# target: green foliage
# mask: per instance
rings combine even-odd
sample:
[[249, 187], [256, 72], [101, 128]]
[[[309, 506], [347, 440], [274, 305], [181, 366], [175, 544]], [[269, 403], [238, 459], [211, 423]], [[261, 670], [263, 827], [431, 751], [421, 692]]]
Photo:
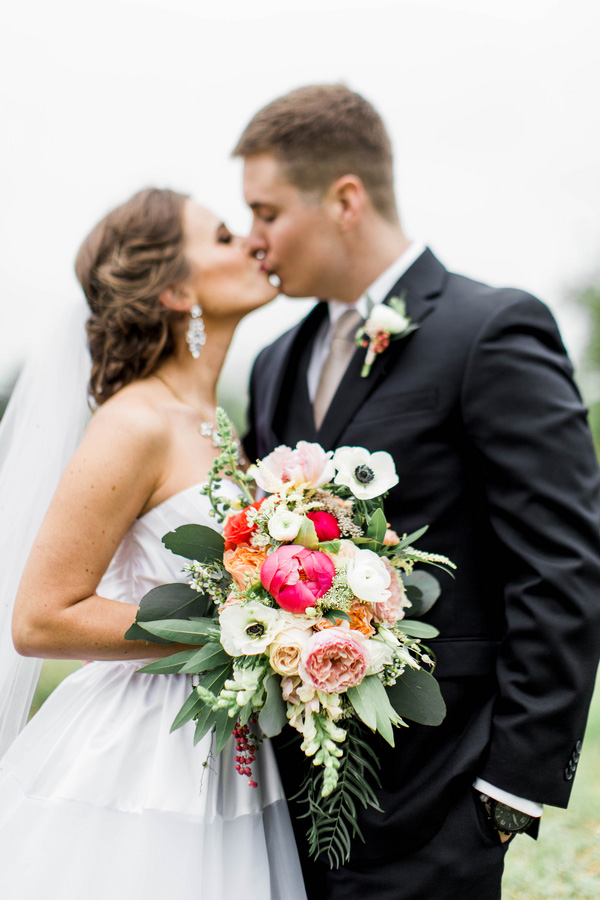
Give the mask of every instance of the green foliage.
[[407, 636], [422, 639], [436, 638], [439, 634], [439, 630], [430, 624], [420, 621], [405, 618], [399, 621], [394, 628], [394, 632], [400, 632]]
[[357, 804], [363, 807], [370, 806], [382, 812], [371, 783], [380, 786], [378, 773], [379, 763], [374, 751], [363, 739], [361, 724], [353, 718], [343, 722], [348, 731], [338, 771], [338, 784], [336, 789], [326, 797], [321, 797], [325, 775], [322, 767], [317, 768], [310, 766], [297, 797], [307, 808], [300, 818], [307, 818], [310, 823], [307, 834], [310, 855], [314, 858], [322, 854], [326, 855], [330, 868], [337, 868], [349, 859], [351, 848], [351, 842], [354, 836], [364, 840], [357, 822]]
[[369, 520], [366, 533], [369, 540], [364, 544], [364, 548], [377, 552], [381, 550], [387, 529], [387, 520], [382, 508], [377, 508]]
[[413, 618], [419, 618], [426, 614], [433, 606], [441, 594], [441, 587], [438, 580], [428, 572], [418, 569], [409, 574], [401, 576], [409, 600], [412, 606], [406, 610], [406, 616]]
[[224, 545], [224, 540], [221, 534], [209, 527], [196, 524], [188, 524], [179, 527], [165, 535], [162, 540], [165, 547], [175, 554], [207, 564], [217, 563], [221, 564], [223, 559]]
[[280, 686], [280, 680], [278, 676], [271, 674], [266, 679], [264, 684], [266, 691], [266, 701], [258, 716], [258, 722], [265, 737], [273, 737], [281, 732], [287, 722], [286, 705], [283, 699]]
[[415, 669], [407, 667], [401, 677], [397, 680], [396, 684], [387, 688], [387, 695], [390, 702], [399, 715], [414, 722], [425, 725], [435, 726], [441, 724], [446, 714], [446, 707], [437, 681], [425, 668]]
[[142, 598], [136, 617], [136, 621], [128, 630], [124, 636], [129, 640], [144, 640], [159, 643], [170, 641], [145, 626], [149, 623], [167, 619], [187, 619], [193, 616], [204, 616], [211, 604], [210, 598], [196, 592], [186, 584], [177, 582], [158, 586], [150, 591]]
[[209, 640], [219, 639], [219, 626], [213, 618], [194, 618], [189, 620], [171, 619], [145, 623], [145, 629], [153, 635], [166, 640], [180, 643], [196, 645], [203, 645]]
[[577, 302], [585, 309], [588, 315], [588, 338], [578, 378], [581, 383], [584, 398], [589, 407], [589, 421], [596, 452], [600, 455], [600, 284], [595, 284], [582, 291], [576, 298]]
[[348, 689], [347, 696], [360, 719], [373, 731], [377, 730], [390, 745], [394, 747], [394, 735], [393, 726], [402, 724], [400, 716], [390, 702], [387, 691], [377, 675], [371, 675], [364, 678], [362, 682], [356, 686]]

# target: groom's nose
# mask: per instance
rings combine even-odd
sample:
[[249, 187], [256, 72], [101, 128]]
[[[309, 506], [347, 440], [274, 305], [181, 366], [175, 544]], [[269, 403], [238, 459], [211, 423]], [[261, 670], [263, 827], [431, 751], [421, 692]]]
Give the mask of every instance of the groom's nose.
[[261, 231], [260, 225], [257, 223], [253, 223], [247, 239], [251, 254], [259, 258], [265, 258], [267, 247], [267, 242]]

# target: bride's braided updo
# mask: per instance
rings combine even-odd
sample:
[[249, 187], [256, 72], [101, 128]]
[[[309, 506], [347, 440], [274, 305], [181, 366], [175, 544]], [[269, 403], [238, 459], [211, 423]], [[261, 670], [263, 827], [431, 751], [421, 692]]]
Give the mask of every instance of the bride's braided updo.
[[185, 314], [168, 310], [158, 298], [163, 291], [186, 280], [191, 272], [184, 251], [183, 212], [187, 196], [170, 190], [145, 189], [108, 214], [93, 230], [81, 246], [76, 259], [75, 270], [91, 310], [87, 328], [92, 360], [91, 393], [98, 405], [103, 403], [124, 386], [151, 373], [161, 359], [173, 351], [174, 345], [171, 324]]

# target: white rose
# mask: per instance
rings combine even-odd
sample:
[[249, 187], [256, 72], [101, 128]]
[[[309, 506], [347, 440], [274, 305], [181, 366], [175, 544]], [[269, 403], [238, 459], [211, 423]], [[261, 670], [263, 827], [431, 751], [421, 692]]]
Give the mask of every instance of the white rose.
[[286, 509], [279, 509], [268, 521], [268, 530], [271, 537], [278, 541], [293, 541], [298, 535], [302, 522], [303, 517]]
[[221, 644], [228, 654], [232, 656], [249, 655], [257, 655], [263, 653], [281, 628], [279, 612], [260, 603], [248, 603], [221, 607], [219, 618], [221, 626]]
[[378, 304], [373, 307], [368, 318], [368, 326], [372, 326], [374, 332], [381, 331], [387, 332], [391, 335], [398, 334], [406, 330], [410, 323], [408, 318], [400, 314], [390, 306], [386, 304]]
[[357, 598], [367, 603], [373, 603], [382, 602], [390, 597], [390, 592], [386, 589], [390, 586], [391, 575], [378, 555], [371, 550], [360, 550], [348, 564], [346, 572], [347, 583]]

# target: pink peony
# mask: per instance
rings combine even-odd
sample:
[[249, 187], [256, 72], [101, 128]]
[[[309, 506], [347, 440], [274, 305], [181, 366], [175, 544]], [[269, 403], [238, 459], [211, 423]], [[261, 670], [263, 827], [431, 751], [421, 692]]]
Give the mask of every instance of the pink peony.
[[284, 485], [289, 483], [295, 486], [304, 485], [315, 488], [320, 486], [332, 480], [335, 474], [335, 469], [331, 461], [332, 452], [325, 452], [319, 444], [300, 441], [294, 450], [284, 445], [278, 447], [258, 463], [255, 478], [257, 485], [267, 492], [273, 492], [281, 490]]
[[404, 607], [410, 606], [403, 584], [396, 570], [385, 557], [382, 557], [382, 561], [390, 574], [390, 582], [387, 593], [390, 595], [382, 601], [368, 603], [373, 611], [376, 621], [390, 625], [394, 625], [396, 622], [404, 617]]
[[303, 613], [307, 608], [315, 605], [317, 599], [321, 597], [329, 590], [335, 574], [335, 567], [330, 558], [323, 552], [310, 550], [301, 546], [288, 544], [280, 547], [267, 557], [261, 568], [260, 575], [263, 586], [274, 598], [281, 608], [295, 614]]
[[325, 693], [339, 693], [359, 684], [364, 678], [370, 659], [366, 638], [360, 633], [343, 626], [338, 626], [314, 633], [303, 647], [298, 673], [306, 684]]
[[337, 540], [341, 534], [338, 521], [334, 515], [328, 512], [322, 511], [311, 511], [306, 514], [309, 519], [313, 522], [319, 542]]

